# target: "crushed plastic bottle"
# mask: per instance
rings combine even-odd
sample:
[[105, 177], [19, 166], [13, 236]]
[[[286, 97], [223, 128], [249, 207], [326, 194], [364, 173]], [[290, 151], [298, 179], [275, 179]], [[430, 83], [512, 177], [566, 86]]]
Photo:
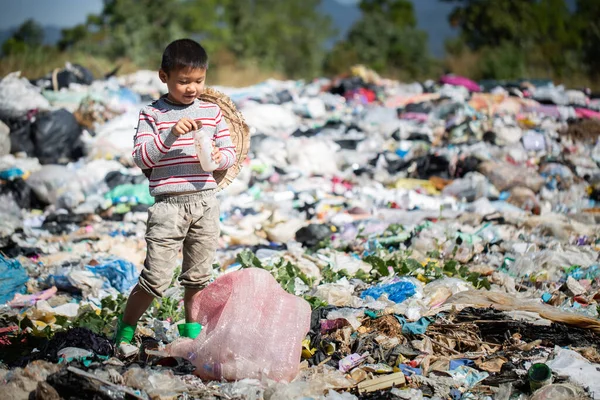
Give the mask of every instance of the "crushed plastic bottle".
[[212, 154], [214, 146], [213, 138], [209, 131], [204, 128], [202, 128], [193, 132], [194, 139], [194, 143], [196, 150], [198, 159], [201, 165], [203, 170], [207, 172], [211, 172], [217, 169], [219, 165], [212, 159]]

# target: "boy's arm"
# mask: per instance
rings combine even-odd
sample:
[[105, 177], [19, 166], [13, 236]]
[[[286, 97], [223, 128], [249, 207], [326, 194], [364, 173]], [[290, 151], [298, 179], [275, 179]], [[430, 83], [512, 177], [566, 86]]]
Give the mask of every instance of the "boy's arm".
[[222, 155], [222, 160], [217, 170], [225, 170], [233, 166], [236, 160], [236, 152], [235, 147], [231, 139], [229, 128], [219, 108], [215, 119], [216, 123], [215, 136], [215, 146], [218, 147]]
[[177, 136], [172, 133], [170, 129], [158, 130], [156, 123], [156, 119], [150, 110], [143, 108], [139, 115], [139, 120], [134, 139], [134, 149], [132, 154], [135, 164], [143, 170], [147, 170], [153, 168], [168, 152], [172, 144], [177, 140]]

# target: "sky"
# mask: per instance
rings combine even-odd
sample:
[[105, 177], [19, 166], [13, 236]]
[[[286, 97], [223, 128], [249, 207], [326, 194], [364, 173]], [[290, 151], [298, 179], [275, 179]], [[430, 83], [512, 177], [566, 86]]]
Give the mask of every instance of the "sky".
[[[101, 12], [103, 0], [0, 0], [2, 11], [0, 15], [0, 31], [5, 31], [18, 26], [27, 19], [32, 18], [42, 25], [61, 28], [68, 27], [84, 22], [88, 14]], [[449, 26], [447, 17], [452, 7], [451, 4], [443, 3], [438, 0], [411, 0], [415, 7], [419, 27], [427, 32], [429, 36], [429, 43], [432, 54], [439, 57], [443, 56], [444, 43], [447, 38], [454, 36], [456, 32]], [[360, 17], [360, 12], [356, 6], [359, 0], [323, 0], [321, 9], [332, 16], [334, 22], [340, 33], [339, 37], [343, 37], [352, 24]]]

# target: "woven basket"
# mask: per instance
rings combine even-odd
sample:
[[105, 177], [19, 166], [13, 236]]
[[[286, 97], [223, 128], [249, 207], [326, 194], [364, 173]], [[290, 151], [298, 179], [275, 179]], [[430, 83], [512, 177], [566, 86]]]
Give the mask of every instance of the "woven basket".
[[226, 170], [213, 172], [213, 176], [218, 185], [218, 189], [222, 190], [230, 184], [239, 173], [246, 158], [250, 147], [250, 130], [244, 119], [242, 114], [237, 109], [232, 100], [226, 95], [218, 91], [211, 88], [205, 88], [204, 92], [199, 97], [200, 100], [218, 105], [226, 121], [230, 131], [231, 139], [235, 147], [236, 153], [236, 161], [233, 166]]

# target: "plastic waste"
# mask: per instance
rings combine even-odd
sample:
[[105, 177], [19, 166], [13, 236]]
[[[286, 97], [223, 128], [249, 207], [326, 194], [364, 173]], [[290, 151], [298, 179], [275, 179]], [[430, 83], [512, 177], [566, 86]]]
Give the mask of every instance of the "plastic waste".
[[54, 205], [60, 208], [72, 209], [84, 201], [85, 197], [75, 172], [67, 167], [59, 165], [49, 165], [38, 171], [34, 172], [26, 181], [27, 185], [33, 190], [36, 196], [41, 202]]
[[532, 395], [531, 400], [568, 400], [585, 397], [582, 390], [571, 385], [567, 384], [549, 384], [551, 385], [545, 386], [538, 390]]
[[147, 369], [142, 369], [134, 365], [123, 374], [124, 383], [128, 386], [144, 391], [152, 398], [173, 398], [187, 391], [187, 387], [181, 379], [173, 374], [173, 372], [168, 370], [158, 371]]
[[38, 109], [43, 111], [50, 109], [50, 103], [40, 94], [40, 90], [34, 86], [25, 78], [20, 78], [20, 72], [14, 72], [5, 76], [0, 82], [0, 118], [11, 118], [24, 116], [30, 110]]
[[214, 143], [212, 135], [206, 128], [202, 128], [198, 130], [193, 132], [194, 142], [195, 147], [198, 159], [201, 165], [203, 170], [207, 172], [211, 172], [217, 169], [219, 165], [212, 159], [212, 152], [214, 148]]
[[96, 275], [106, 278], [109, 284], [120, 292], [125, 293], [129, 291], [137, 282], [138, 276], [139, 275], [136, 267], [130, 262], [120, 259], [115, 258], [102, 260], [96, 265], [88, 265], [86, 268]]
[[345, 277], [335, 283], [327, 284], [322, 284], [317, 287], [314, 293], [314, 296], [321, 299], [329, 304], [341, 307], [348, 306], [352, 303], [353, 299], [354, 288]]
[[93, 356], [93, 352], [88, 350], [75, 347], [66, 347], [60, 350], [59, 350], [57, 354], [59, 358], [59, 364], [62, 358], [62, 362], [70, 362], [75, 360]]
[[390, 392], [393, 395], [403, 400], [422, 400], [424, 399], [422, 391], [417, 389], [411, 389], [413, 388], [408, 389], [392, 388]]
[[13, 260], [5, 258], [4, 256], [0, 254], [0, 305], [7, 303], [17, 294], [22, 294], [26, 292], [25, 284], [28, 282], [29, 278], [26, 271], [18, 260]]
[[[9, 194], [0, 194], [0, 237], [8, 237], [18, 228], [23, 226], [23, 224], [20, 205], [24, 203], [18, 204], [16, 200], [22, 200], [15, 196], [11, 193]], [[1, 189], [0, 193], [2, 193]]]
[[147, 180], [145, 183], [135, 184], [124, 184], [115, 187], [104, 195], [104, 198], [111, 200], [113, 204], [118, 204], [122, 203], [131, 204], [138, 204], [153, 205], [155, 200], [149, 193], [149, 184]]
[[30, 295], [23, 295], [19, 293], [15, 294], [14, 298], [7, 304], [10, 306], [16, 308], [20, 308], [27, 307], [35, 305], [38, 301], [42, 300], [46, 300], [54, 296], [58, 290], [57, 289], [56, 286], [41, 292]]
[[364, 311], [359, 309], [358, 310], [349, 308], [339, 308], [341, 309], [333, 310], [327, 314], [327, 319], [330, 320], [345, 319], [354, 329], [358, 329], [362, 323], [357, 319], [364, 316]]
[[376, 300], [380, 298], [383, 294], [387, 295], [388, 299], [396, 303], [400, 303], [412, 296], [416, 293], [416, 288], [413, 282], [405, 280], [400, 281], [388, 284], [384, 284], [375, 286], [366, 290], [361, 293], [361, 298], [371, 297]]
[[0, 121], [0, 157], [1, 157], [10, 153], [11, 147], [10, 133], [10, 129], [4, 122]]
[[420, 318], [417, 322], [408, 322], [403, 316], [395, 315], [396, 319], [399, 321], [402, 326], [402, 333], [407, 334], [420, 335], [426, 333], [427, 327], [431, 324], [432, 320], [430, 318], [424, 317]]
[[204, 327], [200, 335], [194, 340], [181, 339], [171, 344], [169, 351], [172, 355], [176, 355], [188, 358], [197, 368], [196, 372], [202, 379], [220, 379], [235, 380], [265, 376], [276, 381], [291, 381], [298, 373], [301, 351], [301, 343], [309, 329], [311, 312], [309, 304], [305, 300], [286, 293], [268, 271], [254, 268], [250, 268], [229, 273], [218, 278], [194, 298], [193, 319]]
[[490, 375], [486, 372], [481, 372], [476, 370], [476, 369], [465, 366], [460, 366], [455, 369], [446, 372], [455, 379], [460, 386], [471, 388], [488, 377]]
[[485, 162], [480, 165], [479, 169], [482, 174], [486, 176], [497, 189], [502, 192], [517, 186], [527, 187], [537, 193], [546, 181], [534, 171], [523, 167], [515, 166], [505, 163]]
[[75, 117], [68, 111], [64, 109], [60, 109], [50, 113], [39, 115], [33, 125], [32, 130], [32, 135], [35, 145], [35, 155], [39, 160], [41, 164], [63, 164], [81, 158], [84, 154], [84, 146], [80, 138], [82, 131]]
[[532, 131], [527, 132], [522, 138], [524, 148], [528, 151], [533, 151], [537, 152], [545, 150], [546, 146], [545, 136], [541, 133], [536, 132]]
[[475, 172], [467, 173], [464, 178], [455, 180], [443, 189], [442, 194], [446, 196], [451, 196], [466, 200], [468, 202], [472, 202], [482, 197], [491, 198], [497, 197], [499, 193], [482, 174]]
[[365, 362], [370, 353], [365, 353], [361, 355], [359, 354], [351, 354], [339, 361], [339, 370], [345, 373]]
[[600, 399], [600, 376], [599, 365], [590, 362], [578, 353], [572, 350], [560, 348], [556, 346], [553, 353], [554, 358], [547, 362], [547, 366], [551, 368], [553, 372], [561, 376], [567, 377], [572, 381], [586, 388], [592, 393], [594, 399]]

